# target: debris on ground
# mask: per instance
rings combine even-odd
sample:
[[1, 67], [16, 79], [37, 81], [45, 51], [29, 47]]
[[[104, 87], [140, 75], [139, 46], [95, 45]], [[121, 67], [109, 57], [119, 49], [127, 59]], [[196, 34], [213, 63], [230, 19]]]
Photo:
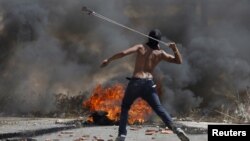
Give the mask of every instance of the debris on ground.
[[58, 117], [62, 117], [62, 118], [70, 116], [78, 116], [82, 115], [85, 111], [87, 109], [83, 109], [82, 104], [83, 101], [87, 99], [85, 98], [89, 95], [86, 92], [84, 93], [81, 92], [79, 95], [75, 95], [73, 96], [68, 94], [64, 94], [60, 93], [55, 95], [56, 99], [56, 109], [57, 109], [55, 113], [56, 113], [55, 116]]
[[145, 130], [145, 135], [161, 134], [173, 134], [173, 131], [169, 129], [160, 128], [156, 127], [156, 129], [149, 129]]

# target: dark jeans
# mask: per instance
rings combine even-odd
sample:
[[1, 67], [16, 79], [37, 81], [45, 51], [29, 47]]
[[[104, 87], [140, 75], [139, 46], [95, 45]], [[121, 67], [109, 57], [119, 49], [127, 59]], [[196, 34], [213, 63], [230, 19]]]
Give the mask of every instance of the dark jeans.
[[155, 84], [152, 80], [135, 78], [132, 78], [129, 83], [126, 89], [124, 97], [122, 102], [120, 120], [119, 127], [119, 131], [118, 136], [122, 135], [126, 135], [127, 133], [126, 127], [128, 118], [128, 112], [131, 106], [135, 100], [139, 97], [140, 97], [146, 101], [152, 108], [156, 113], [169, 128], [172, 129], [172, 120], [170, 116], [166, 111], [163, 106], [162, 106], [155, 88], [154, 86]]

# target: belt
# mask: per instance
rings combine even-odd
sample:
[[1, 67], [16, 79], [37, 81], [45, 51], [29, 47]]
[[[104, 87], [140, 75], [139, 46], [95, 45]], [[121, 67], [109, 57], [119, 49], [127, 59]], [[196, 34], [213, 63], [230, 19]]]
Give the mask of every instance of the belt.
[[131, 77], [126, 77], [126, 79], [130, 81], [131, 80], [154, 80], [151, 78], [145, 78]]

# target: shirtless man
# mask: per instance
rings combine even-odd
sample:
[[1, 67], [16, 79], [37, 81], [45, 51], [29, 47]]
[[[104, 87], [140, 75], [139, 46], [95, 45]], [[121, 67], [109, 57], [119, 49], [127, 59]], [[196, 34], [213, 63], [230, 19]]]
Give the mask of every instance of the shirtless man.
[[[149, 38], [147, 44], [139, 44], [118, 53], [107, 59], [103, 60], [101, 67], [104, 67], [114, 60], [121, 58], [130, 54], [137, 53], [135, 64], [133, 75], [129, 80], [130, 80], [126, 89], [124, 97], [122, 102], [120, 119], [119, 126], [118, 136], [115, 141], [124, 141], [127, 133], [126, 127], [128, 118], [128, 112], [133, 102], [139, 97], [145, 100], [162, 120], [168, 128], [172, 130], [179, 137], [181, 141], [190, 141], [182, 129], [176, 127], [171, 118], [164, 108], [161, 104], [157, 93], [156, 92], [155, 84], [153, 80], [153, 76], [152, 74], [154, 69], [159, 62], [163, 60], [171, 63], [182, 64], [182, 58], [177, 48], [175, 43], [171, 43], [169, 46], [173, 51], [175, 55], [171, 55], [160, 49], [158, 41]], [[150, 31], [149, 36], [159, 40], [161, 40], [161, 32], [157, 29]]]

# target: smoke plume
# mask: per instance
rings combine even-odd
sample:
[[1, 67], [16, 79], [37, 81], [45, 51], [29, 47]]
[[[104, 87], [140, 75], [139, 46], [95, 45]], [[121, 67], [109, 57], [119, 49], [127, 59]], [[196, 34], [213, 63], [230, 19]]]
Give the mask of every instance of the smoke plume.
[[[248, 43], [250, 39], [250, 2], [246, 0], [222, 0], [218, 1], [192, 0], [188, 1], [184, 0], [141, 0], [133, 1], [111, 0], [107, 1], [99, 0], [84, 0], [80, 1], [56, 0], [0, 0], [0, 112], [20, 114], [39, 111], [43, 114], [55, 110], [54, 99], [54, 94], [61, 93], [77, 94], [81, 91], [91, 91], [93, 87], [100, 83], [106, 84], [120, 82], [126, 83], [124, 78], [131, 75], [134, 57], [128, 57], [112, 63], [106, 68], [100, 70], [99, 65], [103, 59], [117, 52], [135, 44], [145, 42], [146, 38], [91, 16], [85, 15], [80, 11], [82, 6], [87, 6], [104, 15], [147, 34], [153, 28], [159, 28], [167, 40], [171, 40], [176, 42], [184, 60], [183, 64], [179, 65], [162, 62], [156, 71], [157, 77], [162, 80], [162, 94], [163, 104], [167, 106], [169, 111], [176, 115], [189, 112], [193, 109], [199, 107], [207, 109], [230, 103], [231, 98], [235, 98], [235, 91], [244, 91], [249, 85], [250, 79], [250, 61]], [[171, 50], [166, 47], [161, 47], [172, 55]]]

